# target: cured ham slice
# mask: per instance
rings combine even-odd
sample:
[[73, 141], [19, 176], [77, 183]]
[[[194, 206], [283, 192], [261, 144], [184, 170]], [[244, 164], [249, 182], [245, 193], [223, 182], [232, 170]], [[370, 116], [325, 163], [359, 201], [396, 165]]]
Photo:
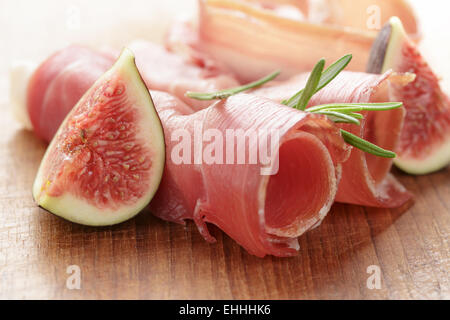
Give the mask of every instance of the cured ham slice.
[[304, 21], [286, 18], [269, 9], [264, 9], [246, 1], [230, 0], [202, 0], [198, 3], [200, 7], [198, 30], [201, 49], [214, 58], [226, 64], [241, 82], [249, 82], [268, 74], [278, 69], [282, 70], [281, 79], [290, 77], [301, 72], [310, 71], [318, 60], [323, 57], [330, 61], [334, 61], [346, 54], [352, 53], [354, 58], [348, 70], [363, 71], [368, 60], [370, 49], [375, 37], [376, 33], [341, 27], [314, 24]]
[[[348, 161], [343, 164], [343, 173], [336, 200], [340, 202], [379, 207], [397, 207], [405, 203], [411, 198], [411, 194], [389, 173], [392, 165], [392, 160], [371, 155], [354, 148]], [[394, 82], [398, 85], [404, 85], [415, 78], [409, 75], [396, 75], [389, 71], [383, 75], [374, 75], [363, 73], [343, 72], [334, 80], [312, 98], [309, 105], [315, 105], [340, 102], [345, 103], [351, 103], [384, 102], [389, 101], [389, 82]], [[344, 129], [386, 149], [395, 150], [399, 141], [400, 135], [403, 125], [405, 110], [401, 108], [388, 111], [365, 113], [365, 117], [360, 126], [345, 124], [339, 126]], [[254, 91], [253, 94], [264, 96], [276, 101], [281, 101], [290, 97], [306, 84], [308, 74], [303, 74], [281, 83], [272, 83]]]
[[[389, 172], [392, 166], [392, 160], [367, 154], [357, 149], [353, 149], [351, 159], [344, 164], [342, 181], [338, 192], [337, 201], [354, 204], [381, 207], [397, 207], [408, 201], [412, 196]], [[388, 82], [394, 82], [402, 87], [414, 79], [412, 75], [406, 76], [393, 75], [389, 72], [381, 76], [375, 76], [364, 73], [344, 72], [311, 100], [311, 105], [341, 102], [383, 102], [392, 101], [388, 92]], [[342, 125], [346, 130], [389, 150], [396, 150], [404, 120], [404, 109], [398, 109], [384, 112], [373, 112], [366, 115], [366, 119], [360, 127], [353, 125]], [[173, 27], [167, 38], [167, 46], [173, 51], [194, 54], [202, 49], [202, 43], [198, 38], [198, 34], [188, 21], [179, 21]], [[308, 75], [304, 73], [282, 82], [272, 82], [260, 89], [253, 91], [253, 93], [279, 102], [289, 98], [305, 86]], [[241, 66], [246, 70], [247, 65], [242, 62]]]
[[35, 133], [41, 138], [48, 142], [51, 140], [65, 117], [72, 108], [87, 90], [114, 62], [114, 58], [109, 55], [94, 51], [88, 48], [80, 46], [70, 46], [65, 49], [57, 52], [51, 56], [39, 66], [32, 75], [28, 85], [27, 94], [27, 107], [30, 120]]
[[[167, 93], [150, 91], [164, 128], [166, 147], [166, 165], [160, 188], [150, 206], [152, 213], [165, 220], [181, 223], [188, 219], [194, 220], [201, 234], [209, 241], [215, 240], [208, 232], [206, 222], [215, 224], [252, 254], [262, 257], [266, 255], [289, 256], [296, 254], [298, 247], [297, 237], [320, 223], [329, 211], [336, 193], [342, 164], [349, 156], [349, 148], [342, 139], [338, 128], [325, 117], [295, 110], [281, 105], [271, 100], [251, 95], [241, 94], [216, 103], [201, 111], [197, 111]], [[54, 82], [52, 86], [58, 86], [61, 90], [51, 91], [53, 101], [59, 101], [61, 110], [70, 110], [72, 101], [63, 98], [70, 95], [73, 88]], [[261, 158], [261, 141], [267, 133], [277, 132], [275, 148], [271, 148], [266, 154], [269, 161], [251, 161], [251, 156], [256, 151], [257, 159]], [[51, 127], [53, 119], [47, 115], [52, 109], [40, 107], [43, 127]], [[35, 77], [28, 88], [32, 91], [38, 90], [34, 86], [43, 88], [42, 95], [46, 96], [51, 87], [43, 86]], [[47, 69], [54, 72], [59, 68], [67, 69], [57, 60], [48, 60]], [[200, 127], [201, 161], [195, 160], [198, 153], [197, 127]], [[237, 130], [231, 140], [217, 144], [221, 137], [228, 137], [229, 130]], [[212, 143], [213, 162], [204, 156]], [[186, 161], [179, 162], [177, 156], [185, 157], [190, 154]], [[178, 148], [183, 141], [185, 149], [180, 153]], [[75, 89], [82, 86], [76, 82], [71, 81]], [[244, 154], [244, 162], [239, 162], [239, 154]], [[84, 70], [86, 79], [90, 70], [87, 66]], [[223, 161], [217, 156], [221, 153], [227, 158]], [[65, 77], [58, 77], [59, 81], [65, 81]], [[176, 140], [182, 136], [184, 141]], [[208, 132], [213, 134], [206, 138]], [[228, 157], [231, 149], [232, 157]]]
[[[418, 37], [418, 26], [414, 11], [406, 0], [323, 0], [275, 0], [270, 2], [272, 6], [288, 5], [293, 7], [302, 12], [306, 19], [314, 23], [327, 24], [371, 31], [381, 29], [381, 26], [388, 21], [390, 17], [397, 16], [402, 20], [408, 33], [412, 36]], [[270, 8], [264, 0], [244, 0], [253, 2], [257, 1]]]
[[[410, 196], [388, 173], [391, 166], [391, 161], [364, 154], [358, 150], [353, 150], [351, 159], [352, 164], [344, 165], [343, 180], [337, 196], [339, 201], [364, 205], [393, 207], [398, 206], [405, 202]], [[313, 99], [313, 104], [342, 101], [343, 102], [358, 102], [376, 101], [375, 88], [384, 86], [387, 75], [382, 77], [378, 76], [353, 73], [345, 73], [335, 80]], [[403, 116], [402, 111], [390, 111], [370, 116], [361, 128], [362, 132], [354, 132], [361, 129], [355, 126], [349, 126], [347, 130], [356, 133], [388, 149], [393, 149], [397, 140], [398, 127], [401, 127]], [[72, 97], [74, 93], [66, 88], [79, 88], [88, 84], [81, 82], [71, 82], [71, 86], [65, 86], [61, 83], [54, 85], [63, 89], [52, 92], [53, 97], [48, 93], [44, 94], [52, 98], [48, 101], [60, 101], [60, 104], [48, 105], [44, 108], [36, 103], [31, 107], [42, 111], [32, 113], [40, 116], [43, 120], [42, 127], [46, 129], [51, 128], [50, 132], [55, 132], [65, 114], [61, 114], [59, 119], [49, 116], [56, 108], [68, 111], [73, 107], [71, 101], [81, 97], [83, 90], [77, 90], [78, 97]], [[264, 96], [276, 101], [280, 101], [290, 96], [304, 86], [306, 75], [300, 75], [286, 82], [270, 85], [255, 92], [259, 95]], [[72, 78], [67, 70], [67, 76], [56, 78], [62, 82]], [[49, 70], [57, 70], [56, 63], [60, 63], [58, 59], [54, 61], [55, 66], [49, 63]], [[37, 78], [35, 77], [29, 87], [30, 91], [36, 90], [33, 86]], [[386, 95], [382, 95], [381, 101], [390, 101]], [[73, 98], [69, 99], [63, 98], [66, 94]], [[66, 69], [66, 65], [58, 65], [62, 69]], [[91, 77], [87, 75], [79, 78], [87, 79]], [[74, 54], [73, 59], [77, 60], [78, 56]], [[45, 74], [41, 74], [42, 78], [46, 80]], [[52, 135], [48, 134], [47, 139], [51, 139]], [[93, 70], [86, 67], [81, 70]], [[153, 77], [155, 82], [158, 77]], [[382, 117], [387, 117], [386, 122]], [[67, 64], [73, 63], [67, 60]], [[148, 65], [152, 61], [146, 61]], [[379, 92], [385, 92], [379, 88]], [[70, 51], [75, 49], [65, 49]]]
[[402, 0], [355, 1], [345, 0], [298, 1], [286, 0], [266, 1], [262, 0], [200, 0], [199, 5], [199, 18], [198, 29], [180, 28], [180, 24], [174, 26], [169, 34], [167, 44], [172, 50], [185, 53], [189, 51], [188, 47], [195, 47], [196, 54], [200, 52], [207, 54], [227, 65], [241, 82], [250, 82], [278, 69], [282, 71], [280, 78], [286, 79], [298, 73], [311, 70], [317, 60], [324, 57], [329, 61], [334, 61], [348, 53], [353, 53], [353, 60], [348, 69], [354, 71], [364, 71], [372, 44], [382, 23], [393, 15], [400, 15], [407, 25], [410, 33], [418, 39], [418, 31], [415, 16], [409, 4]]
[[186, 91], [192, 91], [207, 92], [220, 90], [226, 88], [237, 86], [238, 82], [225, 67], [209, 57], [205, 54], [187, 55], [183, 57], [169, 52], [161, 46], [150, 42], [142, 41], [135, 41], [128, 46], [134, 53], [136, 57], [136, 63], [148, 88], [155, 90], [159, 90], [168, 92], [176, 96], [192, 107], [197, 110], [207, 106], [212, 103], [210, 101], [204, 102], [191, 99], [185, 96]]
[[[209, 241], [214, 241], [207, 228], [206, 223], [215, 224], [252, 254], [261, 257], [266, 255], [285, 256], [295, 255], [298, 249], [297, 237], [321, 222], [331, 206], [336, 191], [341, 162], [347, 158], [348, 152], [335, 126], [323, 117], [294, 110], [267, 99], [245, 94], [236, 95], [196, 113], [176, 98], [160, 92], [152, 92], [152, 96], [165, 129], [167, 162], [160, 188], [150, 205], [151, 212], [163, 219], [183, 224], [186, 219], [193, 219], [202, 235]], [[178, 164], [172, 160], [179, 154], [178, 143], [187, 138], [189, 149], [194, 150], [196, 126], [201, 126], [203, 134], [212, 130], [219, 136], [225, 137], [228, 129], [258, 132], [258, 140], [267, 132], [278, 131], [280, 139], [279, 150], [279, 172], [274, 175], [261, 175], [261, 164], [231, 164], [209, 163], [195, 164], [194, 155], [189, 156], [190, 162]], [[259, 146], [244, 136], [245, 143], [232, 147], [236, 155], [243, 151], [249, 156]], [[219, 144], [214, 154], [228, 154], [227, 147]], [[206, 150], [208, 143], [204, 141], [199, 144]], [[174, 134], [182, 128], [183, 135]], [[240, 139], [242, 135], [238, 134], [233, 139]], [[175, 136], [184, 138], [174, 141]], [[270, 162], [274, 163], [274, 153]], [[233, 140], [227, 140], [226, 146]]]
[[[65, 116], [88, 89], [113, 63], [117, 55], [115, 51], [102, 52], [79, 46], [70, 46], [57, 52], [40, 65], [33, 73], [27, 91], [27, 103], [28, 113], [34, 130], [39, 137], [49, 142], [62, 122]], [[237, 81], [222, 68], [212, 60], [205, 57], [189, 60], [169, 52], [160, 46], [142, 41], [132, 42], [130, 47], [135, 53], [138, 67], [148, 87], [152, 89], [170, 92], [196, 108], [207, 107], [211, 102], [201, 102], [184, 97], [185, 91], [202, 91], [217, 90], [238, 85]], [[64, 91], [64, 95], [59, 93]]]

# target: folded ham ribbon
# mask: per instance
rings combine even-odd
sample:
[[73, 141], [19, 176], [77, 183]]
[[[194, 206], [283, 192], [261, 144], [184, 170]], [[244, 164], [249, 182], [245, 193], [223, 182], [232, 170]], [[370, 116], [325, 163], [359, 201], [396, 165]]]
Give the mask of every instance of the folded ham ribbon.
[[200, 7], [199, 14], [198, 28], [201, 50], [227, 65], [241, 82], [249, 82], [278, 69], [282, 70], [281, 79], [286, 79], [298, 73], [311, 70], [319, 59], [323, 57], [328, 61], [334, 61], [348, 53], [352, 53], [354, 58], [349, 66], [350, 70], [363, 71], [367, 62], [371, 46], [377, 33], [353, 29], [337, 28], [327, 25], [314, 24], [307, 21], [286, 18], [273, 11], [254, 5], [245, 1], [233, 0], [205, 0], [199, 2]]
[[[379, 207], [398, 207], [410, 199], [411, 195], [389, 172], [392, 166], [392, 160], [371, 155], [354, 148], [351, 157], [343, 166], [343, 174], [336, 200], [340, 202]], [[375, 75], [357, 72], [342, 72], [339, 76], [313, 97], [309, 105], [315, 105], [340, 102], [345, 103], [351, 103], [384, 102], [391, 101], [389, 88], [392, 81], [400, 89], [414, 79], [411, 75], [399, 75], [388, 72], [383, 75]], [[365, 113], [365, 118], [360, 126], [350, 125], [339, 125], [344, 129], [384, 148], [390, 150], [395, 150], [403, 127], [405, 112], [404, 108], [389, 111]], [[180, 20], [175, 23], [167, 35], [166, 44], [171, 51], [178, 52], [184, 55], [194, 55], [205, 54], [202, 37], [193, 27], [190, 21]], [[280, 102], [291, 97], [305, 86], [309, 74], [302, 73], [284, 81], [273, 81], [262, 88], [253, 91], [252, 93]], [[246, 69], [246, 64], [242, 63], [242, 70]]]
[[[280, 20], [281, 30], [273, 30], [274, 37], [269, 36], [266, 45], [248, 48], [244, 38], [255, 31], [247, 33], [241, 29], [240, 51], [228, 50], [203, 33], [227, 26], [220, 33], [227, 33], [235, 23], [248, 23], [228, 11], [242, 5], [235, 1], [206, 1], [220, 6], [211, 13], [225, 19], [213, 19], [204, 13], [211, 8], [202, 8], [199, 34], [190, 39], [192, 45], [176, 47], [177, 41], [168, 41], [168, 47], [182, 55], [176, 55], [150, 43], [136, 42], [128, 46], [135, 52], [137, 64], [149, 88], [169, 92], [151, 91], [164, 127], [169, 158], [177, 143], [170, 138], [176, 129], [183, 128], [193, 135], [196, 123], [202, 123], [202, 130], [215, 129], [222, 133], [229, 129], [256, 129], [263, 133], [275, 129], [281, 133], [278, 174], [271, 176], [261, 175], [261, 165], [176, 164], [168, 160], [161, 187], [150, 206], [156, 215], [166, 220], [183, 223], [185, 219], [193, 219], [206, 240], [213, 241], [204, 223], [209, 222], [217, 225], [251, 253], [258, 256], [269, 254], [280, 256], [294, 255], [298, 249], [297, 237], [320, 223], [328, 211], [336, 195], [339, 201], [364, 205], [386, 207], [400, 206], [411, 196], [388, 172], [392, 161], [365, 154], [357, 149], [350, 150], [343, 142], [337, 127], [324, 117], [306, 113], [283, 106], [277, 102], [298, 91], [305, 83], [306, 75], [299, 75], [283, 83], [275, 83], [254, 91], [251, 95], [241, 94], [207, 107], [208, 102], [198, 102], [185, 97], [185, 91], [213, 91], [238, 85], [234, 73], [241, 82], [274, 70], [271, 60], [275, 51], [290, 52], [289, 32], [306, 31], [305, 37], [310, 40], [324, 37], [338, 46], [345, 41], [351, 43], [342, 54], [351, 51], [362, 58], [352, 64], [355, 69], [363, 68], [373, 38], [373, 34], [313, 25], [293, 20]], [[86, 48], [73, 46], [57, 53], [41, 65], [30, 80], [27, 98], [29, 115], [37, 135], [49, 141], [66, 114], [90, 86], [113, 62], [114, 54], [94, 52]], [[385, 92], [389, 81], [397, 81], [390, 73], [380, 76], [357, 73], [344, 73], [313, 98], [312, 104], [332, 102], [367, 102], [388, 101]], [[389, 149], [394, 150], [404, 114], [403, 109], [388, 112], [368, 113], [362, 126], [344, 125], [345, 129]], [[296, 55], [284, 60], [285, 77], [311, 67], [318, 60], [309, 55], [299, 59]], [[295, 49], [319, 47], [317, 52], [331, 51], [325, 47], [300, 39]], [[248, 14], [255, 14], [254, 18], [267, 18], [268, 11], [251, 5]], [[248, 153], [257, 146], [246, 140], [244, 146]], [[218, 56], [225, 61], [223, 65], [210, 58]], [[341, 55], [338, 49], [330, 59]], [[283, 19], [279, 13], [271, 19]], [[264, 28], [257, 32], [265, 33]]]
[[417, 30], [416, 22], [411, 9], [405, 1], [397, 0], [360, 1], [346, 0], [299, 1], [287, 0], [266, 1], [262, 0], [199, 0], [198, 36], [200, 49], [227, 65], [241, 82], [249, 82], [261, 77], [277, 69], [282, 71], [281, 78], [287, 78], [301, 72], [309, 71], [319, 59], [324, 57], [328, 61], [334, 61], [348, 53], [353, 53], [353, 60], [347, 69], [354, 71], [364, 71], [372, 44], [378, 30], [370, 30], [366, 27], [370, 12], [366, 12], [367, 8], [373, 8], [375, 15], [381, 15], [375, 27], [379, 28], [393, 15], [398, 15], [404, 20], [410, 32], [416, 34]]
[[419, 35], [416, 18], [412, 8], [406, 0], [305, 0], [240, 0], [268, 10], [272, 10], [274, 13], [288, 18], [302, 20], [312, 23], [357, 29], [370, 31], [379, 30], [388, 20], [391, 16], [397, 16], [402, 20], [409, 35], [417, 38]]
[[134, 41], [127, 47], [133, 51], [136, 57], [136, 63], [148, 88], [169, 92], [197, 110], [206, 107], [211, 104], [211, 101], [200, 101], [191, 99], [185, 96], [186, 91], [194, 91], [207, 92], [220, 90], [224, 88], [237, 86], [238, 82], [226, 67], [215, 60], [211, 59], [208, 55], [199, 53], [195, 55], [183, 56], [171, 53], [161, 46], [147, 41]]
[[[279, 172], [275, 175], [261, 175], [261, 164], [176, 164], [170, 160], [166, 161], [166, 168], [160, 188], [150, 205], [152, 212], [162, 219], [180, 223], [187, 219], [193, 219], [206, 240], [214, 241], [206, 226], [206, 222], [215, 224], [252, 254], [262, 257], [267, 254], [278, 256], [292, 256], [299, 249], [297, 237], [320, 223], [330, 209], [336, 191], [341, 164], [348, 156], [348, 149], [344, 144], [336, 127], [325, 118], [291, 109], [270, 100], [247, 94], [240, 94], [219, 102], [203, 110], [193, 113], [191, 108], [172, 96], [159, 92], [151, 92], [162, 121], [165, 132], [168, 158], [175, 152], [177, 143], [170, 138], [176, 130], [183, 129], [194, 135], [196, 123], [201, 123], [203, 132], [212, 129], [225, 135], [226, 130], [237, 129], [247, 132], [257, 130], [259, 140], [264, 133], [275, 129], [280, 133], [279, 162]], [[245, 145], [236, 146], [236, 155], [242, 147], [249, 153], [258, 146], [246, 139]], [[194, 137], [190, 141], [194, 150]]]
[[[70, 47], [52, 56], [37, 69], [33, 76], [28, 89], [28, 106], [35, 131], [41, 136], [49, 140], [66, 114], [91, 84], [87, 80], [93, 83], [101, 65], [106, 69], [107, 62], [111, 63], [112, 58], [100, 54], [86, 48]], [[412, 197], [389, 173], [392, 160], [366, 154], [357, 149], [353, 149], [350, 159], [344, 166], [337, 200], [341, 202], [380, 207], [398, 207]], [[228, 79], [222, 83], [232, 83], [236, 81], [230, 76], [219, 75], [209, 78], [202, 77], [201, 66], [195, 65], [191, 61], [176, 56], [155, 45], [137, 41], [129, 46], [138, 48], [137, 61], [140, 70], [149, 87], [172, 93], [182, 99], [186, 90], [198, 90], [215, 86], [220, 88], [222, 84], [217, 80]], [[380, 102], [390, 101], [387, 92], [389, 79], [402, 78], [388, 73], [384, 75], [374, 75], [344, 72], [314, 97], [311, 103], [318, 104], [333, 102]], [[360, 127], [352, 125], [344, 125], [345, 129], [385, 148], [395, 150], [404, 115], [403, 108], [390, 111], [368, 113]], [[282, 83], [273, 83], [253, 93], [279, 102], [290, 96], [304, 86], [307, 75], [303, 74]], [[164, 66], [175, 76], [180, 77], [171, 83], [167, 74], [161, 80], [153, 71], [164, 74]], [[170, 70], [173, 63], [165, 64], [163, 59], [166, 54], [170, 61], [179, 59], [176, 73]], [[184, 67], [181, 63], [187, 64], [192, 69], [200, 69], [195, 72], [183, 72]], [[70, 57], [70, 52], [73, 52], [73, 61], [69, 62], [60, 57]], [[195, 101], [189, 101], [192, 109], [199, 109]], [[82, 64], [76, 60], [82, 61], [84, 68], [74, 68], [69, 66]], [[47, 98], [44, 102], [39, 98], [45, 94]], [[103, 65], [98, 63], [99, 59], [103, 61]], [[59, 67], [60, 73], [54, 73]], [[212, 80], [213, 85], [207, 83]]]
[[[65, 116], [78, 101], [84, 92], [113, 64], [119, 53], [113, 50], [103, 51], [96, 51], [86, 47], [73, 45], [55, 53], [40, 65], [33, 73], [29, 82], [27, 93], [27, 108], [33, 129], [38, 136], [49, 143]], [[205, 55], [189, 59], [169, 52], [160, 46], [149, 42], [139, 41], [134, 41], [128, 47], [135, 53], [137, 65], [147, 86], [152, 89], [169, 92], [197, 109], [203, 108], [209, 105], [210, 101], [202, 102], [188, 98], [184, 95], [186, 91], [213, 91], [238, 85], [237, 80], [222, 66], [210, 59]]]
[[[343, 173], [336, 200], [340, 202], [379, 207], [398, 207], [410, 199], [411, 195], [389, 172], [392, 166], [392, 159], [384, 158], [365, 153], [358, 149], [353, 148], [350, 159], [343, 164]], [[397, 75], [389, 71], [382, 76], [356, 72], [343, 72], [310, 100], [310, 106], [337, 102], [348, 103], [365, 103], [384, 102], [389, 101], [389, 93], [390, 83], [393, 82], [400, 86], [408, 83], [414, 78], [408, 75]], [[397, 146], [403, 125], [405, 113], [403, 108], [380, 112], [366, 112], [360, 126], [340, 123], [340, 127], [377, 145], [389, 150], [395, 150]], [[309, 74], [302, 74], [280, 83], [272, 82], [262, 88], [255, 90], [251, 93], [269, 98], [275, 101], [282, 101], [291, 97], [301, 88], [305, 86]]]
[[[207, 230], [205, 223], [209, 222], [217, 225], [251, 253], [261, 257], [267, 254], [282, 256], [294, 255], [298, 249], [297, 237], [319, 224], [329, 211], [336, 195], [342, 163], [349, 158], [350, 148], [344, 142], [337, 127], [325, 117], [307, 113], [283, 106], [275, 101], [253, 95], [241, 94], [216, 103], [198, 112], [180, 100], [167, 93], [150, 91], [164, 127], [166, 143], [166, 167], [160, 188], [150, 206], [154, 214], [166, 220], [183, 223], [185, 219], [193, 219], [204, 237], [210, 241], [214, 240]], [[55, 54], [45, 61], [34, 73], [28, 87], [28, 110], [34, 129], [43, 137], [48, 139], [63, 119], [63, 113], [68, 112], [101, 72], [106, 70], [112, 57], [81, 47], [72, 46]], [[194, 145], [196, 124], [200, 124], [203, 133], [211, 129], [224, 134], [229, 129], [256, 133], [259, 141], [262, 135], [275, 130], [279, 138], [279, 146], [270, 156], [270, 165], [278, 164], [278, 172], [274, 175], [263, 175], [260, 170], [268, 165], [260, 162], [245, 164], [223, 164], [200, 162], [174, 163], [172, 154], [180, 142], [173, 138], [177, 130], [184, 129]], [[156, 70], [149, 67], [142, 67], [142, 74], [147, 83], [179, 94], [169, 83], [155, 83], [159, 75], [149, 75]], [[253, 140], [244, 138], [244, 143], [235, 145], [234, 154], [245, 153], [247, 159], [259, 146]], [[186, 83], [195, 88], [212, 86], [201, 77]], [[148, 63], [165, 65], [162, 58]], [[201, 143], [206, 148], [210, 143], [202, 138]], [[176, 74], [183, 76], [182, 65]], [[196, 146], [189, 144], [194, 151]]]
[[42, 63], [32, 74], [27, 87], [26, 99], [28, 115], [34, 132], [38, 136], [48, 142], [50, 142], [65, 117], [83, 95], [105, 71], [111, 67], [114, 61], [109, 55], [93, 51], [87, 48], [78, 46], [71, 46], [63, 50], [57, 52]]

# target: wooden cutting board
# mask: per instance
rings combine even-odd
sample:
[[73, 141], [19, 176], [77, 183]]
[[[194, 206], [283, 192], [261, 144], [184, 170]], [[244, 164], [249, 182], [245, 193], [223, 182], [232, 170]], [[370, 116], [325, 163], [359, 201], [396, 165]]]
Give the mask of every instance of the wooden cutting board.
[[[323, 225], [300, 238], [301, 251], [298, 257], [285, 259], [270, 257], [260, 259], [249, 255], [233, 241], [217, 229], [212, 228], [218, 243], [210, 245], [203, 240], [191, 222], [186, 227], [164, 222], [145, 213], [130, 221], [117, 226], [105, 228], [89, 228], [66, 222], [36, 207], [32, 199], [30, 189], [45, 146], [29, 132], [19, 129], [7, 114], [1, 114], [0, 124], [0, 298], [186, 298], [205, 299], [214, 298], [259, 299], [272, 298], [295, 299], [338, 298], [367, 299], [450, 298], [449, 270], [450, 266], [449, 234], [450, 218], [450, 169], [424, 177], [414, 177], [397, 174], [406, 187], [416, 195], [415, 203], [396, 210], [377, 209], [346, 205], [335, 205]], [[79, 265], [81, 273], [81, 290], [70, 290], [66, 288], [67, 268], [72, 265]], [[381, 271], [381, 289], [367, 289], [367, 268], [372, 265], [379, 266]]]
[[[233, 241], [216, 228], [210, 227], [218, 243], [210, 245], [203, 240], [191, 222], [186, 227], [161, 221], [144, 212], [134, 219], [117, 226], [105, 228], [92, 228], [76, 225], [57, 218], [36, 207], [31, 196], [31, 187], [38, 166], [46, 146], [14, 122], [8, 111], [7, 90], [7, 64], [3, 60], [0, 64], [0, 226], [0, 298], [54, 298], [73, 299], [114, 298], [247, 299], [396, 299], [425, 298], [450, 299], [450, 252], [449, 248], [450, 220], [450, 169], [424, 177], [414, 177], [394, 172], [403, 184], [415, 194], [415, 202], [394, 210], [368, 208], [337, 204], [320, 227], [300, 238], [301, 250], [298, 257], [285, 259], [270, 257], [260, 259], [249, 255]], [[81, 273], [81, 289], [69, 289], [66, 285], [73, 265], [78, 266]], [[380, 271], [381, 288], [368, 289], [367, 280], [378, 267]], [[28, 51], [16, 44], [15, 50], [6, 51], [11, 57]], [[16, 23], [13, 35], [18, 35], [20, 26]], [[53, 47], [52, 39], [47, 39], [47, 47]]]

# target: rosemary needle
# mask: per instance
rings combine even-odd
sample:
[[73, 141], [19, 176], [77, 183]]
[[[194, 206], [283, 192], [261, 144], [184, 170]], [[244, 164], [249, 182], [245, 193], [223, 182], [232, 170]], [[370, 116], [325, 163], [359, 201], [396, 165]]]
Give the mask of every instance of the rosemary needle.
[[356, 136], [349, 132], [341, 129], [341, 134], [345, 142], [363, 151], [380, 157], [389, 158], [395, 158], [396, 154], [392, 151], [386, 150], [378, 146]]
[[339, 112], [346, 112], [344, 113], [367, 111], [381, 111], [394, 109], [402, 106], [402, 102], [390, 102], [388, 103], [345, 103], [327, 104], [315, 106], [307, 109], [308, 112], [314, 112], [322, 110], [331, 110]]
[[280, 73], [280, 71], [275, 71], [267, 76], [256, 81], [242, 86], [236, 87], [215, 92], [208, 93], [192, 92], [187, 92], [186, 95], [187, 97], [199, 100], [209, 100], [224, 99], [241, 92], [258, 87], [276, 78]]
[[296, 109], [301, 110], [305, 110], [307, 105], [311, 98], [315, 93], [320, 81], [325, 64], [325, 60], [321, 59], [315, 66], [309, 77], [307, 82], [295, 106]]
[[333, 111], [323, 110], [324, 111], [320, 111], [314, 112], [314, 113], [328, 116], [333, 122], [338, 123], [348, 123], [358, 125], [360, 125], [360, 122], [357, 117], [338, 112]]

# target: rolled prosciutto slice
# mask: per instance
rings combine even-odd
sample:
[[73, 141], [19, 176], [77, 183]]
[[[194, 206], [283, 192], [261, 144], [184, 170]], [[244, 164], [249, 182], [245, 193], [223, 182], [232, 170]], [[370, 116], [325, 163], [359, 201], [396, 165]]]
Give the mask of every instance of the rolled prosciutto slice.
[[[150, 91], [162, 122], [165, 133], [166, 153], [165, 171], [159, 190], [150, 205], [151, 212], [165, 220], [181, 223], [188, 219], [194, 220], [201, 234], [209, 241], [214, 241], [207, 228], [206, 223], [214, 223], [252, 254], [262, 257], [266, 255], [289, 256], [296, 254], [298, 247], [297, 237], [320, 223], [329, 211], [336, 195], [342, 164], [349, 156], [349, 148], [344, 142], [337, 127], [324, 116], [310, 114], [285, 107], [271, 100], [253, 95], [241, 94], [219, 102], [198, 112], [178, 99], [167, 93]], [[73, 80], [69, 86], [53, 82], [61, 90], [54, 90], [38, 81], [36, 76], [27, 88], [33, 92], [43, 87], [42, 95], [59, 102], [61, 110], [71, 110], [72, 102], [64, 97], [75, 95], [72, 90], [82, 85]], [[43, 128], [54, 126], [54, 118], [48, 117], [52, 109], [33, 104], [40, 109]], [[58, 68], [67, 69], [59, 60], [48, 60], [47, 65], [48, 70], [58, 73]], [[90, 68], [84, 67], [85, 78], [90, 78]], [[57, 81], [65, 81], [66, 77], [59, 77]], [[79, 74], [78, 80], [84, 78]]]
[[35, 134], [49, 143], [65, 117], [72, 108], [87, 90], [114, 62], [114, 57], [108, 54], [94, 51], [86, 47], [78, 46], [73, 45], [55, 53], [46, 60], [34, 71], [28, 84], [26, 101], [28, 114]]
[[321, 25], [302, 20], [288, 18], [269, 8], [255, 5], [256, 1], [224, 0], [200, 0], [199, 5], [200, 9], [199, 13], [198, 34], [201, 50], [227, 65], [241, 82], [249, 82], [268, 74], [279, 68], [282, 72], [280, 77], [286, 79], [301, 72], [310, 71], [319, 59], [324, 57], [329, 61], [334, 61], [346, 54], [352, 53], [354, 58], [348, 70], [363, 71], [367, 62], [371, 46], [377, 33], [362, 30], [328, 25]]
[[141, 74], [148, 88], [168, 92], [176, 96], [196, 110], [203, 108], [212, 103], [209, 101], [204, 102], [191, 99], [185, 96], [186, 91], [208, 92], [220, 90], [226, 88], [237, 86], [238, 82], [225, 66], [214, 60], [205, 54], [189, 55], [184, 56], [171, 53], [159, 45], [145, 41], [134, 41], [128, 46], [134, 53], [136, 57], [136, 63]]
[[[403, 204], [411, 198], [411, 194], [389, 173], [392, 166], [392, 159], [383, 158], [365, 153], [353, 147], [350, 158], [343, 165], [342, 179], [340, 183], [336, 201], [346, 203], [378, 207], [397, 207]], [[331, 103], [352, 103], [383, 102], [390, 101], [389, 94], [390, 83], [394, 82], [398, 85], [405, 85], [415, 78], [410, 75], [396, 75], [390, 71], [382, 75], [376, 75], [352, 72], [343, 72], [329, 84], [312, 98], [309, 106]], [[365, 112], [365, 117], [360, 126], [346, 124], [338, 125], [342, 128], [388, 150], [396, 150], [403, 125], [405, 113], [404, 108], [379, 112]], [[286, 100], [306, 85], [308, 74], [302, 74], [280, 83], [271, 83], [262, 88], [253, 91], [253, 94], [260, 95], [276, 101]]]
[[[298, 111], [281, 105], [271, 100], [247, 94], [236, 95], [196, 113], [189, 107], [174, 97], [164, 93], [151, 91], [151, 93], [164, 127], [167, 147], [165, 172], [159, 190], [149, 206], [151, 210], [157, 217], [182, 224], [187, 219], [194, 220], [201, 234], [209, 241], [214, 241], [205, 223], [215, 224], [252, 254], [261, 257], [266, 255], [285, 256], [294, 256], [299, 248], [297, 237], [320, 223], [329, 210], [336, 192], [341, 163], [348, 157], [348, 148], [343, 142], [335, 125], [323, 117]], [[278, 132], [279, 143], [270, 156], [270, 161], [253, 163], [249, 161], [239, 164], [239, 155], [245, 155], [245, 159], [251, 159], [252, 155], [261, 152], [261, 143], [268, 132]], [[275, 169], [269, 175], [262, 174], [266, 169]], [[203, 162], [196, 158], [196, 154], [203, 155]], [[203, 140], [199, 140], [198, 134], [203, 134]]]
[[[65, 116], [88, 89], [113, 63], [118, 54], [114, 51], [97, 51], [86, 47], [73, 45], [59, 51], [52, 55], [37, 68], [32, 75], [27, 90], [27, 108], [33, 129], [39, 137], [49, 142], [62, 122]], [[147, 85], [150, 89], [160, 90], [172, 93], [197, 109], [205, 107], [212, 102], [201, 102], [185, 97], [185, 91], [213, 91], [238, 85], [237, 81], [221, 66], [205, 56], [188, 59], [169, 52], [161, 46], [143, 41], [137, 41], [130, 44], [129, 48], [135, 53], [137, 65]]]
[[[196, 30], [198, 41], [197, 47], [203, 52], [224, 63], [229, 67], [241, 82], [252, 81], [278, 69], [282, 71], [281, 78], [288, 78], [298, 73], [311, 70], [319, 58], [325, 58], [329, 61], [334, 61], [348, 53], [352, 53], [354, 58], [348, 69], [354, 71], [364, 71], [369, 57], [369, 52], [377, 33], [384, 22], [394, 15], [400, 16], [406, 25], [408, 32], [419, 39], [417, 24], [413, 11], [405, 0], [363, 0], [359, 1], [347, 0], [297, 0], [199, 0], [198, 28]], [[169, 37], [169, 45], [174, 42], [173, 37]], [[189, 34], [188, 39], [192, 40], [193, 36]], [[180, 37], [183, 42], [186, 37]]]

